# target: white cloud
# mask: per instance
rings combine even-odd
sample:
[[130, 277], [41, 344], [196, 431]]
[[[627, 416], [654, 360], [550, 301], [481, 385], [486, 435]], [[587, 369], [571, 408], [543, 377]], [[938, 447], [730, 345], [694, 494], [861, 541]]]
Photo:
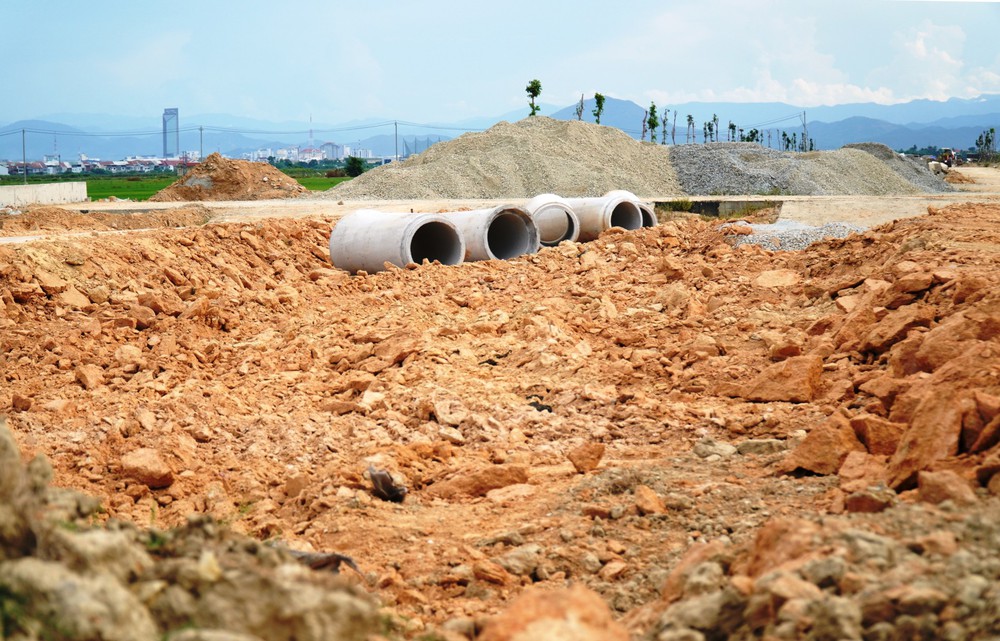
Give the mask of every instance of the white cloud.
[[867, 78], [872, 84], [891, 83], [897, 96], [902, 99], [923, 98], [942, 100], [961, 94], [965, 98], [968, 83], [963, 77], [964, 65], [962, 59], [965, 40], [965, 33], [961, 27], [952, 25], [939, 25], [925, 19], [919, 25], [894, 34], [893, 39], [895, 53], [888, 63], [872, 70]]

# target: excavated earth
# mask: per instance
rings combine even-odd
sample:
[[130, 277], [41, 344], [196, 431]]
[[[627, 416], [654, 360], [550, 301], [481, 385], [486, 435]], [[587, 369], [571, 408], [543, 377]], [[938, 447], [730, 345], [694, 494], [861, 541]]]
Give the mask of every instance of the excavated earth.
[[207, 223], [212, 213], [200, 206], [188, 206], [156, 212], [144, 212], [140, 214], [107, 213], [98, 211], [85, 213], [70, 211], [58, 207], [46, 206], [29, 207], [15, 215], [0, 215], [0, 237], [40, 235], [47, 235], [60, 232], [85, 232], [142, 229], [168, 227], [187, 227]]
[[306, 194], [308, 190], [296, 181], [269, 164], [224, 158], [218, 153], [213, 153], [173, 183], [152, 196], [149, 200], [156, 202], [238, 200], [259, 200], [297, 197]]
[[[74, 237], [0, 247], [0, 408], [11, 434], [0, 428], [0, 610], [5, 638], [165, 638], [723, 639], [727, 638], [826, 639], [995, 638], [1000, 632], [1000, 289], [1000, 204], [957, 204], [792, 253], [732, 244], [717, 222], [679, 217], [634, 233], [612, 230], [590, 244], [566, 243], [516, 260], [394, 270], [355, 277], [331, 267], [326, 251], [332, 219], [274, 219]], [[360, 568], [337, 577], [296, 564], [285, 550], [349, 555]], [[406, 486], [401, 503], [378, 498], [371, 472], [381, 484]], [[83, 605], [55, 587], [69, 582], [90, 599]]]

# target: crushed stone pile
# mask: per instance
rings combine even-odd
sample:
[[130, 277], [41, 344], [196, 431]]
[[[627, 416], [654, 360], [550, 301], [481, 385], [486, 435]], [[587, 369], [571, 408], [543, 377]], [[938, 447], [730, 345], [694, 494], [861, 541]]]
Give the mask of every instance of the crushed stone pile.
[[210, 212], [202, 206], [180, 207], [174, 209], [136, 213], [99, 212], [83, 213], [50, 206], [29, 207], [18, 214], [0, 215], [0, 237], [31, 235], [42, 235], [65, 231], [103, 231], [133, 229], [145, 229], [167, 227], [187, 227], [203, 224], [209, 220]]
[[748, 223], [741, 221], [724, 223], [719, 227], [730, 235], [729, 242], [734, 246], [754, 244], [773, 251], [785, 250], [790, 251], [804, 250], [815, 242], [825, 239], [846, 237], [853, 233], [861, 233], [866, 229], [857, 225], [839, 222], [832, 222], [817, 226], [786, 220], [779, 220], [773, 223]]
[[854, 143], [843, 146], [847, 149], [858, 149], [871, 154], [883, 162], [905, 180], [911, 183], [924, 192], [932, 193], [954, 191], [947, 176], [941, 177], [928, 170], [926, 162], [919, 157], [909, 156], [902, 156], [884, 144], [876, 143]]
[[465, 134], [400, 163], [381, 166], [316, 196], [323, 198], [376, 200], [463, 198], [528, 198], [547, 191], [564, 196], [598, 196], [614, 189], [626, 189], [643, 198], [689, 195], [783, 194], [788, 195], [898, 195], [951, 191], [951, 186], [915, 159], [903, 159], [883, 145], [865, 143], [831, 151], [796, 153], [773, 150], [751, 143], [718, 143], [666, 146], [638, 142], [619, 130], [578, 121], [562, 121], [535, 116], [513, 123], [502, 122], [484, 132]]
[[128, 523], [93, 526], [101, 503], [92, 497], [49, 485], [53, 469], [43, 455], [24, 465], [13, 435], [0, 414], [0, 558], [0, 619], [4, 639], [90, 639], [152, 641], [168, 638], [177, 641], [211, 638], [296, 640], [365, 639], [376, 629], [374, 600], [331, 574], [311, 571], [285, 552], [232, 532], [207, 517], [195, 517], [176, 530], [141, 530]]
[[224, 158], [219, 153], [213, 153], [172, 184], [152, 196], [149, 200], [156, 202], [240, 200], [257, 200], [290, 198], [304, 195], [308, 190], [296, 181], [269, 164]]
[[426, 151], [404, 161], [375, 168], [322, 194], [326, 198], [349, 199], [527, 198], [550, 192], [566, 197], [600, 196], [614, 189], [624, 189], [641, 196], [681, 193], [664, 147], [636, 141], [620, 130], [578, 121], [565, 121], [536, 116], [513, 123], [502, 122], [483, 132], [465, 134], [453, 140], [436, 144]]
[[[100, 497], [108, 519], [161, 528], [186, 525], [190, 514], [208, 515], [260, 541], [279, 536], [301, 549], [343, 552], [355, 559], [383, 606], [378, 615], [403, 637], [510, 638], [517, 625], [552, 611], [544, 601], [516, 616], [497, 616], [535, 584], [545, 593], [573, 582], [599, 595], [607, 613], [585, 593], [576, 595], [611, 638], [623, 638], [609, 620], [625, 625], [633, 638], [987, 638], [997, 635], [1000, 501], [1000, 298], [997, 287], [1000, 205], [965, 203], [790, 252], [731, 245], [720, 221], [680, 220], [632, 232], [613, 230], [588, 243], [565, 243], [516, 260], [398, 269], [358, 277], [330, 267], [327, 256], [330, 221], [272, 220], [55, 240], [0, 249], [0, 408], [27, 458], [43, 453], [52, 463], [54, 484]], [[402, 504], [376, 498], [368, 467], [384, 471], [408, 490]]]
[[[942, 179], [934, 178], [926, 167], [912, 166], [912, 173], [925, 173], [925, 184], [917, 185], [909, 177], [904, 178], [895, 167], [896, 161], [883, 159], [861, 149], [844, 148], [836, 150], [799, 153], [773, 150], [751, 143], [726, 143], [699, 145], [679, 145], [670, 148], [671, 161], [684, 191], [691, 195], [732, 195], [777, 194], [788, 195], [867, 195], [876, 196], [918, 194], [928, 191], [947, 191], [951, 189]], [[904, 163], [909, 173], [912, 164]]]

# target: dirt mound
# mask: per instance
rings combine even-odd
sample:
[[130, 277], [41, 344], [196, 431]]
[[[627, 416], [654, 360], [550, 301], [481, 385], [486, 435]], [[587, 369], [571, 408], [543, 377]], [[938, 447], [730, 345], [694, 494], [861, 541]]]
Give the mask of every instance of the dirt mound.
[[514, 123], [502, 122], [481, 133], [467, 133], [453, 140], [437, 144], [426, 151], [402, 162], [382, 166], [324, 192], [323, 197], [341, 199], [505, 198], [523, 198], [549, 192], [568, 197], [599, 196], [616, 189], [625, 189], [642, 196], [680, 193], [665, 147], [636, 141], [620, 130], [578, 121], [566, 121], [534, 116]]
[[637, 142], [620, 130], [578, 121], [563, 121], [535, 116], [513, 123], [502, 122], [484, 132], [465, 134], [400, 163], [384, 165], [329, 190], [318, 197], [344, 199], [525, 198], [548, 192], [569, 196], [598, 196], [614, 189], [626, 189], [642, 197], [661, 197], [673, 195], [766, 194], [812, 195], [892, 195], [950, 191], [950, 186], [935, 176], [921, 162], [900, 158], [886, 146], [866, 143], [832, 151], [802, 153], [782, 152], [750, 143], [719, 143], [666, 146]]
[[[214, 517], [259, 540], [279, 536], [300, 548], [352, 555], [401, 636], [441, 632], [469, 637], [527, 586], [556, 587], [571, 581], [595, 590], [636, 635], [717, 638], [748, 631], [795, 637], [787, 622], [817, 638], [898, 637], [994, 634], [1000, 554], [993, 544], [1000, 489], [1000, 296], [993, 284], [999, 264], [1000, 206], [957, 205], [793, 253], [730, 245], [718, 224], [690, 219], [632, 232], [611, 231], [590, 244], [566, 243], [517, 260], [391, 270], [355, 278], [330, 267], [327, 256], [328, 222], [281, 220], [71, 239], [0, 248], [0, 406], [26, 457], [44, 453], [53, 463], [55, 484], [99, 496], [109, 517], [156, 527], [183, 525], [191, 512]], [[408, 489], [402, 503], [375, 498], [370, 469]], [[773, 524], [802, 518], [821, 530], [803, 542]]]
[[907, 156], [902, 156], [887, 146], [879, 143], [855, 143], [846, 145], [844, 149], [857, 149], [867, 152], [885, 163], [891, 170], [923, 192], [935, 192], [952, 191], [948, 184], [947, 177], [943, 180], [928, 169], [927, 163], [919, 157]]
[[976, 181], [971, 177], [957, 169], [954, 169], [945, 174], [944, 179], [948, 184], [975, 184]]
[[9, 236], [42, 235], [67, 231], [101, 231], [135, 229], [146, 229], [168, 227], [184, 227], [204, 224], [210, 218], [210, 212], [202, 207], [181, 207], [169, 210], [134, 213], [101, 212], [83, 213], [49, 206], [29, 208], [22, 213], [11, 215], [0, 215], [0, 237]]
[[[794, 195], [897, 195], [951, 190], [944, 182], [932, 176], [926, 166], [912, 164], [900, 159], [886, 159], [865, 149], [844, 148], [830, 151], [798, 152], [785, 152], [769, 149], [753, 143], [712, 143], [705, 145], [679, 145], [670, 148], [671, 161], [683, 188], [688, 194], [705, 195], [779, 194]], [[923, 172], [921, 181], [914, 177]]]
[[298, 197], [308, 192], [306, 188], [269, 164], [224, 158], [219, 153], [213, 153], [178, 180], [151, 197], [150, 201], [162, 202], [185, 201], [258, 200]]

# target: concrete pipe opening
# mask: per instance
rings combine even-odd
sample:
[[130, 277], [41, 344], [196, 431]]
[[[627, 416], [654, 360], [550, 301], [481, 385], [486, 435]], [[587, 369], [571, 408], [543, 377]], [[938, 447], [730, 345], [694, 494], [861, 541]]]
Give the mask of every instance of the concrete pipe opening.
[[421, 264], [425, 259], [431, 262], [437, 261], [445, 265], [457, 265], [463, 261], [464, 247], [462, 241], [456, 228], [443, 221], [432, 220], [421, 224], [414, 232], [410, 241], [409, 253], [413, 263]]
[[646, 203], [639, 203], [639, 207], [642, 215], [642, 227], [652, 227], [657, 225], [658, 221], [656, 216], [654, 207]]
[[504, 212], [496, 216], [490, 224], [487, 233], [487, 247], [494, 257], [501, 259], [506, 259], [532, 252], [537, 242], [532, 240], [532, 234], [526, 222], [521, 216], [508, 212]]
[[579, 240], [586, 241], [595, 239], [602, 233], [612, 227], [620, 227], [630, 231], [642, 227], [642, 213], [639, 207], [639, 200], [628, 191], [619, 190], [610, 192], [603, 197], [566, 199], [580, 221], [580, 231]]
[[614, 205], [610, 213], [608, 227], [620, 227], [629, 230], [638, 229], [643, 226], [643, 218], [641, 210], [636, 203], [629, 201], [622, 201]]
[[574, 242], [579, 238], [580, 226], [578, 218], [572, 208], [566, 200], [554, 194], [542, 194], [528, 201], [524, 208], [534, 221], [538, 229], [539, 239], [540, 244], [544, 246], [554, 246], [565, 240]]
[[532, 218], [521, 208], [505, 205], [490, 209], [456, 212], [448, 215], [462, 233], [466, 247], [466, 260], [507, 259], [537, 251], [539, 244], [538, 230]]
[[330, 260], [337, 267], [354, 273], [361, 271], [372, 273], [384, 270], [387, 263], [401, 267], [426, 260], [452, 265], [461, 263], [465, 255], [465, 245], [461, 234], [453, 222], [437, 214], [417, 213], [392, 213], [373, 210], [358, 210], [345, 216], [338, 221], [331, 232], [329, 246]]

